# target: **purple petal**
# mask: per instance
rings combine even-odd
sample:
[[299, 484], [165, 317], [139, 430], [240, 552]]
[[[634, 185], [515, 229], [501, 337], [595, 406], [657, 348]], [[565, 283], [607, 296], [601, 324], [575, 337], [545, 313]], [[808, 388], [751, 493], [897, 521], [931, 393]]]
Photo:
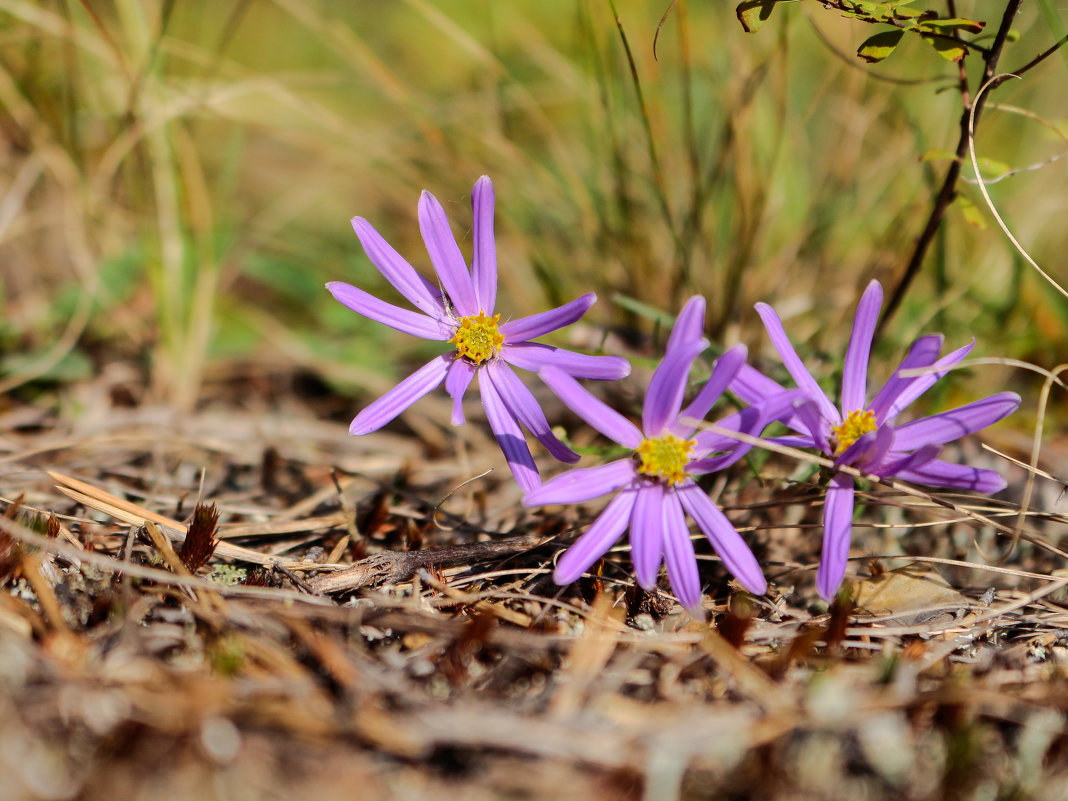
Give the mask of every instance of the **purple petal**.
[[586, 570], [606, 553], [619, 538], [627, 527], [635, 500], [636, 492], [629, 491], [621, 493], [613, 498], [590, 527], [567, 551], [559, 560], [554, 571], [554, 581], [561, 585], [568, 584], [579, 578]]
[[812, 446], [830, 454], [831, 449], [829, 443], [830, 425], [827, 420], [820, 415], [818, 401], [807, 397], [803, 402], [797, 404], [795, 420], [802, 428], [798, 429], [809, 436]]
[[897, 445], [892, 425], [886, 424], [857, 438], [845, 451], [835, 458], [835, 466], [851, 465], [862, 471], [872, 471], [878, 466], [891, 447]]
[[783, 387], [750, 365], [743, 364], [728, 388], [748, 404], [756, 404], [778, 393], [785, 391]]
[[899, 377], [902, 371], [931, 365], [938, 357], [945, 338], [939, 334], [922, 336], [913, 342], [908, 353], [894, 373], [867, 407], [875, 414], [877, 424], [883, 424], [891, 405], [916, 378]]
[[830, 450], [824, 446], [814, 443], [809, 435], [800, 435], [796, 436], [790, 435], [785, 436], [768, 438], [768, 441], [782, 446], [798, 448], [813, 448], [824, 451]]
[[895, 477], [906, 481], [933, 486], [971, 490], [986, 494], [994, 494], [1004, 489], [1007, 484], [1004, 478], [995, 471], [983, 469], [936, 460], [932, 460], [917, 468], [896, 471]]
[[462, 401], [465, 393], [475, 375], [476, 367], [464, 358], [454, 358], [445, 380], [445, 390], [454, 400], [451, 421], [452, 425], [459, 426], [465, 423]]
[[841, 410], [843, 414], [859, 410], [865, 409], [867, 373], [871, 345], [883, 298], [882, 288], [878, 281], [872, 280], [868, 285], [858, 304], [850, 340], [844, 360], [841, 396]]
[[386, 242], [370, 224], [367, 220], [355, 216], [350, 222], [365, 252], [372, 263], [387, 280], [411, 303], [426, 314], [436, 319], [443, 319], [446, 315], [440, 289], [421, 275]]
[[628, 448], [636, 450], [643, 440], [642, 432], [632, 423], [613, 409], [590, 393], [568, 374], [556, 367], [546, 367], [538, 374], [544, 383], [579, 417], [592, 427], [610, 439]]
[[433, 195], [424, 190], [419, 201], [418, 213], [421, 233], [433, 266], [452, 304], [460, 316], [476, 315], [480, 310], [469, 272], [441, 205]]
[[580, 319], [596, 300], [596, 293], [588, 293], [564, 305], [544, 312], [507, 322], [499, 327], [508, 343], [518, 343], [533, 339], [571, 324]]
[[[724, 352], [716, 362], [710, 377], [694, 399], [681, 413], [680, 418], [697, 421], [703, 420], [737, 374], [747, 357], [747, 348], [743, 345], [737, 345]], [[684, 438], [689, 437], [695, 429], [692, 424], [685, 424], [680, 421], [673, 429], [673, 433]]]
[[479, 383], [481, 398], [492, 432], [503, 452], [514, 477], [524, 493], [528, 493], [540, 486], [540, 477], [519, 425], [499, 395], [492, 381], [483, 374]]
[[[782, 386], [748, 364], [742, 364], [737, 375], [728, 388], [744, 401], [751, 404], [757, 404], [783, 393], [788, 392]], [[793, 403], [779, 412], [779, 416], [768, 420], [768, 424], [774, 420], [781, 422], [797, 431], [805, 431], [804, 426], [794, 413]], [[806, 397], [802, 391], [797, 397], [802, 398]]]
[[963, 360], [971, 351], [975, 344], [973, 339], [969, 344], [950, 353], [933, 363], [930, 367], [945, 368], [937, 372], [925, 374], [912, 379], [910, 383], [900, 391], [896, 398], [891, 401], [883, 418], [891, 421], [910, 404], [918, 398], [946, 374], [949, 368]]
[[896, 431], [895, 448], [904, 451], [914, 450], [926, 444], [943, 444], [979, 430], [1004, 418], [1019, 406], [1021, 399], [1016, 393], [1005, 392], [996, 394], [964, 406], [914, 421], [901, 426]]
[[852, 476], [837, 473], [831, 480], [826, 493], [823, 519], [824, 527], [822, 553], [817, 575], [817, 586], [820, 596], [828, 602], [833, 598], [844, 576], [849, 553], [855, 490]]
[[638, 489], [630, 527], [631, 558], [637, 583], [645, 590], [652, 591], [656, 585], [663, 552], [662, 548], [664, 521], [664, 486], [659, 482], [646, 483]]
[[616, 356], [592, 356], [537, 343], [524, 342], [512, 345], [506, 342], [500, 352], [500, 357], [516, 367], [538, 373], [543, 367], [554, 366], [574, 377], [602, 380], [617, 380], [630, 374], [630, 364], [626, 359]]
[[339, 302], [356, 312], [370, 319], [411, 335], [427, 339], [443, 341], [448, 339], [453, 335], [446, 326], [433, 318], [395, 306], [379, 299], [360, 289], [344, 282], [329, 282], [325, 286]]
[[579, 461], [579, 456], [558, 439], [552, 432], [544, 414], [535, 397], [509, 366], [500, 360], [495, 360], [484, 367], [484, 378], [491, 380], [514, 417], [531, 432], [553, 457], [562, 462], [573, 463]]
[[755, 307], [763, 322], [770, 338], [785, 366], [799, 388], [819, 404], [821, 415], [835, 424], [841, 423], [841, 416], [838, 410], [826, 395], [801, 361], [785, 332], [780, 319], [771, 307], [763, 303], [758, 303]]
[[628, 458], [613, 461], [596, 467], [571, 469], [547, 481], [539, 487], [527, 493], [523, 502], [525, 506], [539, 506], [551, 504], [565, 504], [582, 503], [620, 489], [634, 481], [637, 475], [634, 461]]
[[941, 451], [941, 447], [937, 445], [926, 445], [912, 453], [896, 458], [894, 453], [888, 454], [885, 462], [874, 471], [876, 475], [883, 477], [893, 477], [902, 471], [912, 471], [920, 468], [936, 458]]
[[740, 444], [740, 446], [717, 456], [694, 460], [687, 465], [687, 474], [691, 476], [699, 476], [717, 472], [725, 469], [740, 460], [750, 450], [750, 446]]
[[675, 349], [688, 342], [701, 339], [704, 325], [705, 307], [705, 299], [701, 296], [693, 296], [684, 306], [677, 317], [665, 348], [665, 352]]
[[497, 285], [497, 264], [494, 233], [494, 210], [495, 196], [493, 186], [489, 177], [484, 175], [479, 178], [472, 190], [473, 230], [472, 277], [477, 302], [480, 308], [488, 314], [492, 315], [495, 304]]
[[[698, 458], [688, 464], [687, 471], [696, 476], [724, 469], [739, 460], [750, 450], [752, 446], [715, 431], [707, 430], [699, 433], [695, 439], [697, 444], [695, 454]], [[763, 428], [763, 417], [759, 406], [753, 406], [724, 418], [716, 423], [717, 427], [751, 435]], [[708, 459], [706, 454], [725, 450], [727, 454]]]
[[736, 577], [748, 591], [758, 595], [767, 592], [767, 583], [758, 562], [748, 546], [725, 515], [699, 486], [690, 484], [675, 490], [682, 505], [708, 539], [730, 573]]
[[784, 390], [754, 405], [761, 410], [762, 418], [761, 429], [775, 421], [785, 419], [791, 410], [795, 410], [799, 405], [809, 399], [802, 390]]
[[[756, 437], [770, 421], [781, 418], [783, 408], [792, 408], [799, 391], [782, 391], [768, 400], [727, 416], [716, 422], [716, 427], [739, 432]], [[742, 448], [742, 455], [752, 447], [739, 440], [713, 430], [707, 429], [699, 432], [695, 438], [697, 443], [696, 455], [702, 457], [709, 453], [736, 448]], [[812, 443], [804, 439], [802, 447], [811, 447]]]
[[688, 610], [695, 611], [700, 608], [701, 586], [694, 548], [680, 502], [675, 492], [670, 490], [664, 493], [663, 504], [663, 547], [665, 564], [671, 585], [681, 604]]
[[700, 339], [683, 342], [677, 349], [666, 352], [660, 364], [654, 372], [645, 395], [642, 417], [642, 427], [645, 434], [652, 437], [659, 436], [670, 423], [674, 423], [679, 415], [690, 369], [694, 360], [708, 345], [707, 341]]
[[454, 358], [453, 354], [447, 353], [437, 357], [409, 376], [361, 411], [352, 422], [349, 429], [351, 435], [362, 435], [375, 431], [389, 422], [419, 399], [441, 384]]

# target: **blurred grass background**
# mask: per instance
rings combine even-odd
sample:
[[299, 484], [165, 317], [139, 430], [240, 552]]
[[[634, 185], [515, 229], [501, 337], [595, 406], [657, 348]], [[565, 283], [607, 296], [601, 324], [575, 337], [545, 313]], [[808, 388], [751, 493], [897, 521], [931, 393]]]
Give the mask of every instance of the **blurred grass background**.
[[[713, 336], [766, 349], [752, 305], [757, 299], [779, 304], [792, 336], [818, 353], [841, 354], [859, 290], [873, 276], [892, 287], [924, 222], [947, 163], [920, 155], [955, 147], [960, 111], [956, 66], [908, 40], [887, 62], [867, 68], [851, 55], [871, 30], [806, 3], [781, 5], [758, 35], [744, 34], [729, 2], [680, 2], [652, 46], [666, 0], [617, 0], [616, 11], [634, 60], [644, 111], [611, 6], [604, 0], [493, 3], [470, 0], [331, 3], [305, 0], [84, 0], [0, 0], [0, 389], [28, 393], [131, 364], [146, 390], [136, 399], [189, 409], [210, 395], [213, 382], [259, 372], [307, 371], [350, 394], [352, 409], [389, 386], [420, 353], [420, 343], [365, 321], [332, 301], [322, 284], [339, 279], [396, 299], [364, 255], [347, 219], [363, 215], [419, 269], [430, 269], [415, 218], [419, 190], [430, 189], [445, 205], [465, 252], [470, 253], [470, 187], [483, 172], [495, 181], [502, 309], [516, 317], [595, 289], [602, 298], [587, 319], [622, 329], [638, 323], [632, 299], [671, 313], [694, 291], [708, 296]], [[1012, 250], [996, 227], [978, 228], [954, 211], [880, 348], [889, 356], [922, 331], [942, 330], [953, 347], [975, 335], [978, 354], [1025, 358], [1047, 367], [1065, 360], [1068, 307]], [[1066, 150], [1064, 91], [1068, 61], [1056, 56], [990, 98], [1038, 118], [989, 107], [977, 137], [980, 154], [1015, 169], [1043, 162]], [[1065, 283], [1066, 168], [1063, 159], [994, 184], [990, 191], [1010, 226], [1040, 264]], [[1045, 4], [1026, 4], [1002, 63], [1007, 69], [1024, 64], [1054, 41], [1066, 13]], [[998, 4], [961, 2], [957, 13], [997, 24]], [[986, 367], [973, 381], [990, 390], [1022, 375]], [[973, 186], [963, 192], [981, 206]]]

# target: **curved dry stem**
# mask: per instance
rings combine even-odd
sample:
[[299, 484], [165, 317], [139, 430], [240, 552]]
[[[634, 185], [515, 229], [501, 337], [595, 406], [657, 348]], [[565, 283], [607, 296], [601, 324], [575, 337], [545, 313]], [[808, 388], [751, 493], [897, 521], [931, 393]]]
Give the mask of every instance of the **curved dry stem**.
[[445, 531], [455, 531], [459, 526], [455, 524], [447, 523], [440, 518], [444, 504], [450, 500], [452, 496], [472, 483], [481, 479], [493, 472], [493, 468], [490, 468], [477, 475], [471, 477], [463, 481], [448, 492], [432, 509], [431, 518], [435, 526]]
[[990, 365], [1010, 366], [1038, 373], [1068, 392], [1068, 386], [1058, 378], [1060, 367], [1052, 372], [1032, 363], [1021, 360], [1003, 357], [980, 357], [973, 359], [969, 359], [948, 367], [924, 367], [910, 368], [898, 371], [898, 375], [903, 378], [909, 378], [939, 372], [950, 372], [977, 366]]
[[[1008, 104], [988, 103], [987, 108], [1021, 116], [1041, 124], [1050, 131], [1064, 143], [1068, 143], [1068, 136], [1054, 123], [1028, 109]], [[988, 186], [1000, 182], [1019, 173], [1039, 170], [1068, 156], [1068, 149], [1039, 162], [1008, 170], [1000, 175], [985, 181]], [[962, 178], [965, 183], [974, 184], [978, 183], [978, 179]]]
[[981, 86], [976, 96], [976, 100], [970, 111], [968, 121], [968, 150], [978, 186], [989, 209], [1000, 228], [1020, 255], [1053, 287], [1068, 300], [1068, 292], [1037, 264], [1018, 241], [1005, 223], [994, 204], [986, 187], [987, 182], [983, 179], [979, 170], [976, 152], [974, 131], [976, 110], [980, 104], [980, 99], [991, 87], [1000, 83], [1009, 78], [1019, 79], [1019, 76], [1009, 73], [1005, 73], [994, 76]]

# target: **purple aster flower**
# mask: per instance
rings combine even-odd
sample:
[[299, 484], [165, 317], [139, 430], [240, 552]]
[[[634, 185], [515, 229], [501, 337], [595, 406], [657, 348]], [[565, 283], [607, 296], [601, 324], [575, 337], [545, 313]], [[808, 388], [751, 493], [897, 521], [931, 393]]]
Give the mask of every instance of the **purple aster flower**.
[[[700, 336], [704, 313], [704, 299], [696, 296], [685, 305], [670, 335], [664, 358], [652, 376], [644, 401], [641, 429], [588, 392], [558, 367], [546, 366], [540, 376], [577, 415], [602, 434], [632, 451], [630, 456], [596, 467], [571, 469], [527, 494], [524, 503], [528, 506], [581, 503], [612, 492], [617, 493], [578, 541], [560, 558], [553, 576], [559, 585], [573, 582], [608, 550], [629, 526], [633, 567], [638, 584], [649, 591], [655, 586], [661, 562], [665, 562], [671, 585], [682, 604], [690, 610], [698, 609], [701, 591], [696, 559], [685, 516], [693, 518], [731, 571], [749, 591], [762, 595], [768, 587], [757, 561], [731, 523], [693, 479], [724, 468], [741, 458], [750, 448], [731, 437], [706, 430], [698, 432], [697, 427], [745, 362], [747, 351], [742, 345], [729, 349], [717, 361], [708, 381], [686, 409], [681, 409], [691, 364], [709, 344]], [[752, 434], [789, 408], [796, 394], [783, 391], [771, 399], [720, 420], [719, 427]]]
[[[833, 458], [836, 466], [849, 465], [868, 474], [884, 478], [895, 478], [932, 486], [995, 493], [1006, 487], [1004, 479], [994, 471], [937, 460], [943, 445], [1001, 420], [1017, 408], [1021, 398], [1013, 392], [1002, 392], [955, 409], [899, 425], [894, 424], [900, 413], [970, 353], [975, 341], [939, 358], [943, 343], [942, 335], [925, 335], [915, 341], [896, 372], [873, 398], [867, 395], [867, 372], [870, 349], [882, 302], [882, 287], [873, 279], [860, 299], [845, 357], [839, 408], [821, 389], [798, 357], [775, 311], [764, 302], [755, 306], [788, 372], [807, 398], [781, 419], [797, 434], [776, 438], [777, 442], [798, 447], [812, 447]], [[817, 587], [823, 599], [831, 600], [844, 576], [850, 546], [855, 487], [853, 476], [837, 472], [831, 479], [825, 502], [822, 556], [817, 576]], [[746, 364], [729, 386], [742, 400], [752, 403], [784, 388]], [[904, 376], [900, 373], [929, 367], [935, 369], [921, 375]]]
[[452, 424], [463, 425], [462, 397], [476, 375], [489, 424], [520, 486], [527, 492], [540, 484], [539, 475], [519, 424], [524, 425], [555, 458], [569, 463], [580, 458], [555, 437], [537, 401], [512, 368], [536, 371], [549, 364], [574, 377], [611, 380], [629, 375], [630, 364], [622, 357], [586, 355], [529, 341], [576, 322], [596, 300], [595, 293], [588, 293], [559, 308], [503, 323], [496, 312], [497, 270], [494, 235], [494, 189], [488, 176], [482, 176], [473, 187], [473, 252], [470, 272], [452, 233], [443, 209], [432, 193], [423, 191], [418, 208], [420, 229], [440, 286], [424, 278], [379, 235], [365, 219], [356, 216], [351, 222], [370, 261], [421, 314], [389, 304], [348, 283], [330, 282], [326, 286], [338, 301], [358, 313], [403, 332], [426, 339], [452, 343], [455, 349], [436, 357], [359, 413], [350, 425], [350, 434], [363, 435], [381, 428], [423, 396], [442, 384], [454, 400]]

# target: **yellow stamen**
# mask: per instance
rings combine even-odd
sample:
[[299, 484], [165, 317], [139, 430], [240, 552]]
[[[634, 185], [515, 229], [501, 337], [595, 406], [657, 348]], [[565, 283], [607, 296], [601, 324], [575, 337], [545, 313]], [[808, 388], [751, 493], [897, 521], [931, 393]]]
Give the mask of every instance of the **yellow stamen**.
[[500, 332], [498, 326], [500, 314], [489, 317], [481, 309], [479, 314], [461, 318], [455, 334], [449, 341], [456, 344], [457, 355], [465, 357], [476, 364], [480, 364], [490, 358], [495, 356], [504, 342], [504, 337]]
[[641, 461], [637, 472], [646, 475], [659, 478], [670, 484], [680, 483], [687, 477], [686, 468], [696, 443], [692, 440], [683, 440], [670, 433], [657, 437], [644, 439], [635, 452]]
[[858, 439], [869, 432], [876, 430], [877, 426], [874, 413], [869, 410], [856, 410], [849, 413], [841, 424], [831, 427], [836, 442], [835, 455], [840, 455]]

